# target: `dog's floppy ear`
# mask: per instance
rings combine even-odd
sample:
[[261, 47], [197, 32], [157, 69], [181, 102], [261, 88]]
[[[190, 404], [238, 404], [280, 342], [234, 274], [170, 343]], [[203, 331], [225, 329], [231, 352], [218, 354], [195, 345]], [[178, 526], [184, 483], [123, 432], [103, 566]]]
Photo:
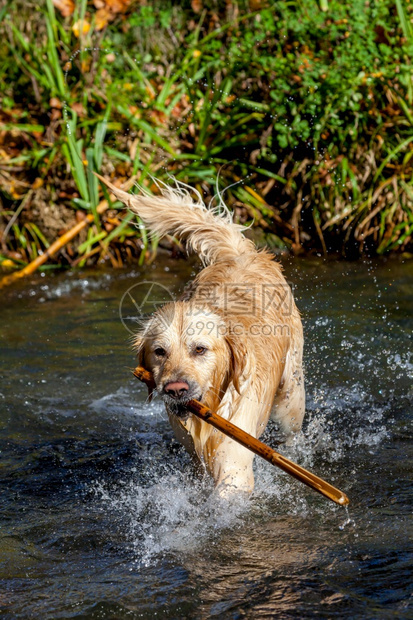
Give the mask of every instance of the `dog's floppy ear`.
[[238, 393], [240, 393], [240, 381], [245, 365], [246, 350], [240, 338], [231, 333], [225, 338], [230, 354], [229, 373], [229, 377]]
[[[149, 370], [146, 365], [145, 356], [145, 344], [143, 335], [138, 334], [134, 339], [133, 345], [136, 352], [138, 366], [145, 368], [147, 370]], [[153, 394], [155, 388], [155, 384], [151, 385], [147, 384], [148, 394], [148, 402], [151, 402]]]
[[138, 333], [134, 336], [133, 343], [133, 349], [135, 350], [137, 359], [138, 365], [144, 367], [145, 369], [145, 355], [144, 340], [143, 335], [142, 335]]

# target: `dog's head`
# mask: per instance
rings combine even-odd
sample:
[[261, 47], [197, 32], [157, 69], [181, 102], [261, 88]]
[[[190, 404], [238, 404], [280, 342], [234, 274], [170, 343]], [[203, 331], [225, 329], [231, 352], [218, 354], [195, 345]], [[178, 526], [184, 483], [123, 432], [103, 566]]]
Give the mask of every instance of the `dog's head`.
[[157, 391], [161, 395], [169, 410], [178, 415], [186, 417], [185, 404], [191, 399], [201, 400], [211, 408], [217, 406], [223, 394], [232, 381], [237, 391], [244, 364], [244, 352], [240, 343], [235, 335], [231, 333], [224, 319], [213, 311], [184, 302], [178, 302], [173, 304], [168, 304], [156, 312], [150, 319], [143, 330], [136, 338], [139, 364], [152, 372]]

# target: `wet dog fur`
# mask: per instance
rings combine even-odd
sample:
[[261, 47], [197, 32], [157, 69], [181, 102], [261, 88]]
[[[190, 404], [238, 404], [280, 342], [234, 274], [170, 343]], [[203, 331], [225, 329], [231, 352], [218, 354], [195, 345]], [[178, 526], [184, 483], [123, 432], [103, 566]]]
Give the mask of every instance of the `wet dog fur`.
[[244, 237], [242, 227], [233, 223], [231, 213], [224, 207], [212, 210], [204, 205], [199, 194], [179, 183], [174, 187], [160, 185], [161, 195], [153, 196], [141, 189], [140, 194], [132, 195], [119, 189], [100, 177], [118, 199], [139, 216], [151, 231], [161, 236], [169, 234], [186, 241], [187, 246], [198, 254], [205, 267], [197, 276], [189, 291], [182, 300], [164, 306], [151, 316], [135, 340], [139, 364], [153, 373], [156, 390], [163, 399], [175, 434], [187, 449], [198, 458], [212, 476], [219, 493], [226, 496], [235, 491], [251, 492], [254, 486], [253, 463], [254, 454], [186, 411], [185, 404], [191, 398], [197, 399], [242, 429], [258, 438], [263, 432], [271, 415], [288, 438], [300, 430], [305, 410], [305, 396], [302, 365], [303, 337], [301, 320], [290, 290], [279, 265], [267, 250], [258, 251], [252, 242]]

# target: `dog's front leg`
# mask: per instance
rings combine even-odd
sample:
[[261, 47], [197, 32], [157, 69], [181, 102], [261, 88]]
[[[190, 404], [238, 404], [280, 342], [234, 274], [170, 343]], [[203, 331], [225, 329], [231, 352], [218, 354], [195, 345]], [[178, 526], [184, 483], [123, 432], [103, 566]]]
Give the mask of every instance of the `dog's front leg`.
[[[253, 462], [254, 456], [253, 452], [242, 446], [237, 442], [214, 429], [204, 447], [204, 459], [215, 482], [218, 493], [223, 496], [236, 492], [244, 492], [251, 493], [254, 488]], [[270, 408], [257, 401], [252, 390], [244, 391], [242, 396], [230, 389], [225, 395], [218, 413], [223, 417], [230, 420], [234, 424], [254, 437], [258, 437], [264, 429], [268, 420]]]
[[216, 485], [216, 489], [220, 496], [226, 497], [236, 492], [251, 493], [254, 488], [254, 483], [253, 464], [254, 454], [230, 438], [225, 437], [220, 443], [212, 459], [211, 466], [211, 471]]

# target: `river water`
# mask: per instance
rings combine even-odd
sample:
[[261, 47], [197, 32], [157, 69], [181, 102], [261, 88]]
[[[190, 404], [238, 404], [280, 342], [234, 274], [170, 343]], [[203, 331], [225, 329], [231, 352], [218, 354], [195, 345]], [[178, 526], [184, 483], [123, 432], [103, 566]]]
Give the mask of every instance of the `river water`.
[[[194, 274], [195, 263], [162, 258], [146, 270], [104, 271], [38, 275], [2, 293], [0, 351], [0, 472], [1, 494], [0, 537], [0, 614], [2, 618], [232, 618], [412, 618], [412, 397], [412, 343], [413, 261], [325, 262], [320, 259], [295, 259], [284, 265], [304, 320], [307, 412], [303, 433], [291, 447], [278, 450], [346, 492], [350, 499], [349, 510], [337, 506], [262, 460], [256, 459], [256, 489], [251, 499], [240, 498], [229, 503], [213, 496], [211, 483], [194, 477], [188, 457], [174, 440], [160, 402], [146, 403], [146, 390], [130, 374], [134, 364], [128, 329], [133, 328], [131, 297], [125, 296], [120, 319], [119, 305], [127, 289], [146, 280], [155, 282], [176, 294]], [[276, 427], [269, 426], [263, 440], [270, 444], [277, 441]], [[145, 285], [135, 287], [133, 298], [145, 300]], [[151, 294], [162, 298], [162, 288], [154, 288]]]

